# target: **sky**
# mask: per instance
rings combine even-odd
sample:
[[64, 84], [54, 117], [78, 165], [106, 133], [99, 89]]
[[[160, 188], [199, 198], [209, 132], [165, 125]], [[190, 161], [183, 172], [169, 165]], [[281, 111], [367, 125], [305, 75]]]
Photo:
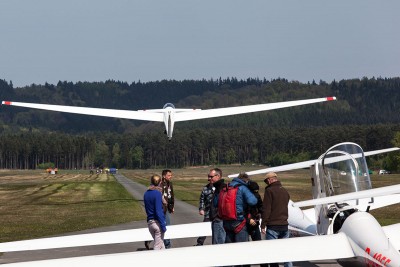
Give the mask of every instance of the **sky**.
[[130, 83], [140, 81], [144, 82], [161, 80], [212, 79], [235, 77], [239, 79], [256, 78], [276, 79], [281, 78], [303, 82], [322, 80], [328, 82], [336, 80], [369, 77], [400, 77], [400, 1], [346, 0], [327, 1], [319, 0], [281, 0], [277, 1], [259, 0], [249, 1], [227, 0], [139, 0], [0, 0], [0, 79], [13, 83], [14, 87], [21, 87], [33, 84], [55, 84], [59, 81], [84, 82], [100, 82], [108, 80], [116, 80]]

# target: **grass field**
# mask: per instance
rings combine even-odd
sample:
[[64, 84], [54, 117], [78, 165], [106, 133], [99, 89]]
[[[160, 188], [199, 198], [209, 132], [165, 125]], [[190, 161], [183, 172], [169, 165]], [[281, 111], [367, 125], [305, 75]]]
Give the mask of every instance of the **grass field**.
[[[47, 174], [41, 171], [9, 171], [1, 170], [0, 175], [0, 242], [28, 239], [59, 234], [144, 219], [145, 215], [140, 204], [129, 195], [121, 185], [115, 181], [112, 175], [90, 175], [88, 171], [61, 171], [56, 175]], [[173, 170], [174, 175], [173, 179], [176, 198], [197, 206], [201, 189], [207, 182], [207, 175], [210, 167], [199, 167]], [[293, 201], [311, 199], [310, 175], [308, 170], [279, 173], [279, 177], [289, 192]], [[370, 212], [384, 225], [400, 222], [400, 204]], [[119, 170], [127, 177], [145, 185], [149, 185], [149, 179], [152, 174], [160, 174], [161, 170]], [[372, 175], [373, 188], [400, 183], [400, 174], [390, 175]], [[224, 176], [246, 170], [249, 171], [260, 167], [227, 166], [222, 168]], [[263, 195], [264, 190], [263, 175], [251, 177], [260, 184], [260, 194]]]
[[[111, 175], [102, 174], [98, 175], [90, 175], [88, 171], [82, 172], [62, 172], [56, 175], [52, 175], [37, 171], [0, 171], [0, 242], [27, 239], [53, 235], [116, 224], [134, 220], [141, 220], [145, 218], [141, 207]], [[141, 212], [135, 213], [135, 209]]]

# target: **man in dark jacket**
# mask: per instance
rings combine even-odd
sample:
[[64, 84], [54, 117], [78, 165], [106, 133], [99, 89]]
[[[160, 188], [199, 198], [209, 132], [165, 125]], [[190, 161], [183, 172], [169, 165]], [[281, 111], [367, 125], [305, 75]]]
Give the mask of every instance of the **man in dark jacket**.
[[[212, 182], [210, 177], [208, 177], [208, 184], [205, 185], [202, 190], [199, 201], [199, 215], [203, 215], [203, 222], [209, 222], [210, 220], [210, 210], [215, 189]], [[196, 246], [200, 246], [203, 245], [206, 238], [206, 236], [200, 236], [202, 237], [198, 237]]]
[[222, 219], [218, 215], [218, 200], [219, 194], [223, 187], [225, 186], [224, 179], [222, 179], [222, 170], [218, 168], [215, 168], [210, 170], [208, 177], [214, 188], [213, 192], [212, 202], [210, 208], [210, 218], [212, 229], [212, 244], [224, 244], [226, 237], [226, 233], [224, 228]]
[[[161, 183], [163, 191], [163, 196], [166, 201], [167, 205], [167, 209], [165, 213], [166, 222], [166, 226], [171, 224], [170, 214], [174, 213], [174, 194], [172, 182], [172, 171], [168, 169], [166, 169], [162, 171], [162, 183]], [[171, 243], [170, 239], [164, 239], [165, 248], [167, 249], [171, 248]]]
[[250, 237], [251, 235], [252, 241], [255, 241], [262, 240], [261, 236], [260, 227], [261, 216], [263, 208], [263, 202], [261, 197], [259, 193], [259, 186], [256, 181], [249, 180], [248, 183], [248, 187], [257, 199], [257, 204], [254, 206], [250, 206], [248, 211], [247, 220], [247, 227]]
[[[264, 181], [267, 185], [265, 189], [264, 197], [263, 202], [263, 208], [261, 228], [261, 232], [266, 235], [266, 240], [276, 239], [289, 238], [288, 221], [288, 203], [290, 198], [289, 194], [278, 179], [276, 173], [272, 172], [267, 173]], [[285, 262], [284, 265], [286, 267], [291, 267], [293, 266], [291, 262]], [[279, 267], [278, 263], [273, 263], [269, 265], [272, 267]]]

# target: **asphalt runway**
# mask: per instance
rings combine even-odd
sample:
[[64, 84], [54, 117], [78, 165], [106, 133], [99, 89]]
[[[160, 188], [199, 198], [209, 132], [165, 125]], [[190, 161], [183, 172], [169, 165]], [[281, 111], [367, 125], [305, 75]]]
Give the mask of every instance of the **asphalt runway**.
[[[3, 253], [0, 257], [0, 264], [5, 264], [9, 263], [60, 258], [71, 257], [95, 255], [139, 251], [146, 250], [143, 242], [129, 243], [106, 245], [91, 246], [75, 248], [70, 248], [43, 250]], [[198, 208], [176, 199], [175, 204], [175, 211], [171, 218], [171, 224], [193, 223], [202, 221], [203, 217], [198, 214]], [[67, 234], [68, 235], [91, 233], [99, 232], [124, 230], [148, 227], [146, 221], [136, 221], [134, 222], [107, 227], [93, 229]], [[136, 183], [120, 174], [114, 176], [127, 190], [134, 198], [140, 200], [143, 204], [143, 195], [147, 188], [140, 184]], [[336, 267], [340, 266], [336, 261], [332, 260], [326, 261], [300, 262], [294, 262], [293, 265], [297, 267]], [[196, 244], [196, 238], [186, 238], [184, 239], [177, 239], [171, 240], [173, 247], [192, 246]], [[211, 245], [211, 241], [208, 236], [204, 245]]]

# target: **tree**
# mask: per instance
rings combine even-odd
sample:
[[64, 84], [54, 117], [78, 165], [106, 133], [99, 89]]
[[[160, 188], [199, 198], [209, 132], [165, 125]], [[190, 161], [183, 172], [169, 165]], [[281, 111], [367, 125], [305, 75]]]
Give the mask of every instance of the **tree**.
[[109, 149], [107, 145], [106, 146], [105, 141], [100, 141], [100, 142], [96, 144], [96, 148], [94, 158], [94, 162], [95, 166], [99, 167], [103, 167], [109, 164]]
[[216, 149], [213, 146], [210, 150], [209, 155], [209, 164], [218, 164], [217, 157], [218, 157], [218, 153]]
[[[400, 171], [400, 152], [396, 152], [394, 153], [389, 153], [388, 158], [389, 158], [388, 160], [390, 163], [392, 170]], [[400, 131], [396, 132], [394, 137], [392, 141], [393, 145], [397, 147], [400, 147]]]
[[132, 168], [133, 167], [137, 167], [142, 168], [142, 163], [144, 159], [144, 151], [142, 147], [141, 146], [137, 146], [133, 148], [132, 147], [130, 153], [133, 164]]
[[232, 148], [230, 148], [226, 153], [225, 160], [227, 164], [231, 164], [235, 162], [237, 158], [236, 155], [235, 150]]
[[121, 151], [120, 147], [118, 143], [115, 143], [112, 150], [112, 160], [111, 164], [117, 168], [120, 168], [121, 155]]

